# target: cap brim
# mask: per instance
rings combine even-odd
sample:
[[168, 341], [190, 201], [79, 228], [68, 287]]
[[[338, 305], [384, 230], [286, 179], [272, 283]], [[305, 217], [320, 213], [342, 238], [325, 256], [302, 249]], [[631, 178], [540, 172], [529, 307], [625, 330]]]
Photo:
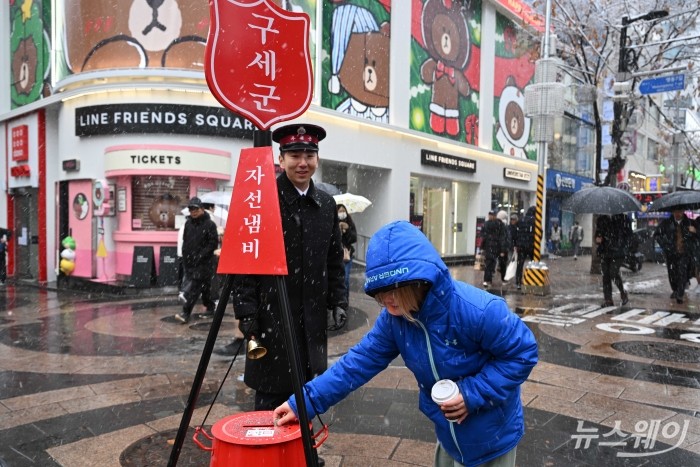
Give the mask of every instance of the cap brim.
[[318, 152], [318, 145], [310, 144], [308, 143], [296, 142], [291, 144], [280, 146], [280, 151], [303, 151], [301, 150]]
[[387, 292], [401, 287], [413, 285], [423, 285], [432, 286], [432, 282], [425, 280], [410, 280], [408, 281], [398, 282], [390, 285], [367, 291], [366, 294], [374, 298], [378, 293]]

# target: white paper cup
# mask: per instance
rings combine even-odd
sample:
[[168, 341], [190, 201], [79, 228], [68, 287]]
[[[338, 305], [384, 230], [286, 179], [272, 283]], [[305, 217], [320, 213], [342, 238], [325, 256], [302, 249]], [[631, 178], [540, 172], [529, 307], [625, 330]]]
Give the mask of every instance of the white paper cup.
[[439, 381], [432, 387], [431, 394], [433, 401], [439, 405], [440, 405], [450, 400], [455, 397], [459, 394], [459, 390], [457, 385], [453, 381], [448, 379], [444, 379]]
[[[457, 396], [459, 393], [459, 389], [456, 383], [449, 379], [445, 379], [437, 382], [432, 388], [431, 392], [431, 396], [433, 400], [436, 404], [441, 405]], [[448, 418], [448, 421], [454, 422], [457, 420], [452, 420]]]

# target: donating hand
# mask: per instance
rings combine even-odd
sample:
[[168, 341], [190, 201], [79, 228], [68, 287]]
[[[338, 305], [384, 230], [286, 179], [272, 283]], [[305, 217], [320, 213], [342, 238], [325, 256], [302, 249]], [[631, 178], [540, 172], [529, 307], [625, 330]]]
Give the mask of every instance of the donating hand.
[[274, 410], [273, 423], [277, 426], [281, 426], [286, 424], [297, 420], [296, 414], [292, 411], [290, 406], [288, 402], [285, 402]]

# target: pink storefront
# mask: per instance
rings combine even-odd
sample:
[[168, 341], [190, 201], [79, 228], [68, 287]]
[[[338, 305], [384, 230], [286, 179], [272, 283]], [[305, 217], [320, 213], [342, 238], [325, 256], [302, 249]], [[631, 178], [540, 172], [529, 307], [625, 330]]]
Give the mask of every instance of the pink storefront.
[[[167, 250], [171, 256], [177, 244], [178, 227], [184, 220], [183, 209], [191, 197], [216, 190], [220, 184], [230, 182], [231, 152], [196, 146], [156, 144], [125, 144], [106, 147], [104, 151], [104, 180], [71, 180], [67, 188], [67, 195], [71, 208], [69, 231], [75, 242], [75, 268], [71, 275], [100, 282], [133, 281], [134, 269], [142, 266], [141, 262], [150, 261], [157, 277], [160, 273], [161, 252]], [[146, 258], [138, 252], [151, 251], [152, 257]]]

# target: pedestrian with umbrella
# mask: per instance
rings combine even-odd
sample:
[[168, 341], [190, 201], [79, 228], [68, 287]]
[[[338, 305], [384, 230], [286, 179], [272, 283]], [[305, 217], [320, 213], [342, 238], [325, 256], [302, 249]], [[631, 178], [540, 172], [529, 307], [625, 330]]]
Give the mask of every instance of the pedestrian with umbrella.
[[663, 220], [656, 229], [654, 237], [665, 255], [669, 281], [672, 289], [671, 299], [675, 299], [678, 304], [683, 304], [689, 270], [692, 266], [693, 256], [697, 255], [698, 245], [698, 237], [696, 228], [685, 214], [683, 209], [674, 209], [671, 217]]
[[631, 193], [620, 189], [607, 186], [597, 186], [589, 188], [585, 188], [575, 193], [565, 200], [562, 206], [563, 210], [579, 214], [587, 213], [612, 215], [621, 213], [638, 211], [642, 208], [639, 202]]
[[620, 267], [626, 254], [627, 244], [632, 235], [632, 231], [627, 218], [624, 214], [617, 214], [613, 216], [602, 215], [597, 218], [595, 241], [597, 245], [597, 250], [601, 260], [604, 301], [602, 307], [614, 306], [612, 295], [612, 281], [616, 285], [620, 293], [622, 307], [630, 302], [620, 274]]
[[[337, 205], [339, 224], [341, 231], [344, 254], [345, 276], [345, 286], [346, 290], [345, 294], [346, 300], [349, 304], [349, 295], [350, 277], [355, 249], [354, 245], [357, 243], [357, 232], [355, 224], [346, 206], [342, 204]], [[343, 315], [338, 317], [341, 321], [336, 321], [336, 317], [332, 317], [333, 322], [329, 327], [330, 330], [338, 330], [343, 327], [347, 318]]]
[[692, 190], [680, 190], [662, 196], [653, 202], [650, 211], [656, 211], [671, 212], [673, 216], [662, 221], [657, 227], [654, 233], [654, 237], [661, 248], [665, 257], [669, 280], [672, 290], [671, 299], [675, 299], [678, 304], [683, 303], [688, 278], [698, 274], [698, 267], [700, 267], [700, 240], [697, 220], [692, 221], [685, 215], [684, 211], [700, 209], [700, 192]]
[[337, 204], [341, 204], [345, 206], [347, 210], [347, 212], [353, 214], [362, 212], [372, 204], [370, 200], [363, 196], [353, 194], [349, 193], [345, 193], [341, 194], [333, 195], [333, 196]]
[[522, 286], [523, 269], [526, 261], [534, 259], [534, 241], [535, 221], [536, 206], [530, 206], [523, 217], [516, 224], [516, 236], [513, 242], [514, 248], [517, 255], [517, 265], [515, 281], [517, 290], [521, 290]]

